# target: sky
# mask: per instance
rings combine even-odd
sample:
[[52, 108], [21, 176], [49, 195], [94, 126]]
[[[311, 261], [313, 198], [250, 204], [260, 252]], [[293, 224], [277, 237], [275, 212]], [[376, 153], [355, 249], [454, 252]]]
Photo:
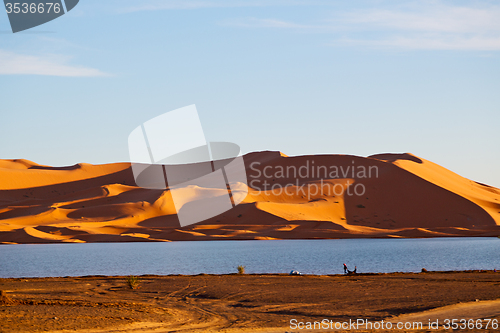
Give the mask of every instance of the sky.
[[12, 34], [6, 12], [0, 15], [0, 159], [25, 158], [44, 165], [63, 166], [82, 162], [99, 164], [129, 160], [127, 140], [132, 130], [149, 119], [187, 105], [196, 104], [207, 141], [227, 141], [237, 143], [244, 153], [263, 150], [278, 150], [288, 155], [345, 154], [368, 156], [373, 154], [409, 152], [439, 164], [467, 178], [500, 188], [500, 151], [499, 146], [500, 100], [500, 4], [496, 1], [394, 1], [372, 0], [349, 1], [157, 0], [82, 0], [74, 9], [58, 19], [26, 31]]

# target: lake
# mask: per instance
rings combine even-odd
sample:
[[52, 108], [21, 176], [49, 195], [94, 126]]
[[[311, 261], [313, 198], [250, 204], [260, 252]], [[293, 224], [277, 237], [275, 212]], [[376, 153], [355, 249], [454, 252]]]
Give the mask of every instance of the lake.
[[377, 272], [419, 272], [423, 268], [442, 271], [451, 270], [500, 269], [500, 238], [433, 238], [431, 239], [347, 239], [325, 240], [285, 240], [223, 241], [152, 243], [98, 243], [74, 244], [0, 245], [0, 277], [45, 277], [94, 275], [195, 274], [203, 273], [212, 274], [236, 273], [238, 265], [246, 266], [246, 273], [288, 273], [293, 269], [305, 274], [343, 274], [343, 262], [352, 270], [356, 265], [358, 273]]

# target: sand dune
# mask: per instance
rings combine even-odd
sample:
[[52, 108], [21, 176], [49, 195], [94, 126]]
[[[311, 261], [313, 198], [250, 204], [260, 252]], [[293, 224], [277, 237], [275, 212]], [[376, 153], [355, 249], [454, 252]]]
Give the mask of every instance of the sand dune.
[[[136, 187], [129, 162], [101, 165], [79, 164], [67, 167], [54, 167], [44, 166], [25, 160], [0, 160], [0, 243], [91, 242], [242, 239], [352, 238], [357, 237], [432, 237], [455, 236], [500, 236], [500, 189], [466, 179], [440, 166], [410, 154], [383, 154], [364, 157], [344, 155], [324, 155], [289, 157], [279, 152], [255, 152], [244, 156], [249, 188], [249, 193], [240, 205], [224, 213], [194, 225], [180, 227], [170, 190], [153, 190]], [[219, 195], [216, 189], [194, 188], [175, 189], [187, 199], [201, 195]]]

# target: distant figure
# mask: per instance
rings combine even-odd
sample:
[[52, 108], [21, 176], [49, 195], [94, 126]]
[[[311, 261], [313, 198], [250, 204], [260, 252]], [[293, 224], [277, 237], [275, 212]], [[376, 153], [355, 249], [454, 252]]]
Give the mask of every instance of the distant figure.
[[349, 275], [353, 274], [357, 274], [357, 268], [355, 265], [355, 269], [353, 271], [347, 270], [347, 274]]
[[343, 264], [344, 270], [344, 274], [347, 274], [348, 270], [348, 268], [346, 264], [345, 263]]
[[300, 272], [293, 270], [290, 272], [290, 275], [300, 275]]

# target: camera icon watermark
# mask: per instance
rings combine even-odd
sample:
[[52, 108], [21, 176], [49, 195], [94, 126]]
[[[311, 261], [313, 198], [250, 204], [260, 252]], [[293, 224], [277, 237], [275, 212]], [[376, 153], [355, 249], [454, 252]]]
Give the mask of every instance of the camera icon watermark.
[[51, 21], [67, 13], [71, 10], [78, 4], [79, 0], [3, 0], [13, 33], [29, 29]]
[[191, 105], [161, 115], [147, 121], [133, 130], [128, 137], [128, 144], [133, 173], [137, 186], [150, 189], [161, 189], [170, 191], [181, 227], [197, 223], [218, 215], [233, 208], [244, 200], [248, 194], [247, 177], [244, 163], [239, 146], [233, 143], [225, 142], [207, 142], [200, 121], [195, 105]]

